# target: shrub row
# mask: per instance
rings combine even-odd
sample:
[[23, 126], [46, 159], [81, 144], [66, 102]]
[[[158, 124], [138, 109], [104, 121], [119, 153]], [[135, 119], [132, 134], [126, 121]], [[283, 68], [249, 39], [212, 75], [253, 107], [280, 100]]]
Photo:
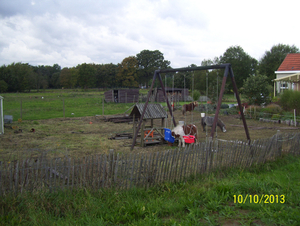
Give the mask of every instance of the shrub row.
[[289, 90], [285, 90], [280, 96], [279, 103], [285, 111], [290, 111], [294, 109], [296, 109], [297, 112], [300, 113], [300, 92], [298, 91]]

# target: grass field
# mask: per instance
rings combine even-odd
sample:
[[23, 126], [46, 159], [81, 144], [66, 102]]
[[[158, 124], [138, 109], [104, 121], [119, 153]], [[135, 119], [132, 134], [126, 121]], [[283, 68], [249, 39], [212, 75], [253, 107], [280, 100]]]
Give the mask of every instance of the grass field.
[[56, 118], [69, 117], [74, 117], [93, 116], [102, 114], [104, 108], [104, 114], [109, 115], [123, 113], [134, 104], [130, 103], [124, 104], [104, 103], [103, 107], [103, 92], [64, 92], [60, 93], [58, 92], [41, 93], [1, 94], [4, 98], [3, 104], [4, 110], [4, 115], [12, 115], [15, 122], [20, 118], [23, 120], [36, 120]]
[[[4, 109], [4, 115], [12, 115], [15, 122], [20, 118], [23, 120], [37, 120], [58, 118], [67, 117], [80, 117], [100, 115], [104, 114], [105, 115], [122, 114], [134, 104], [132, 103], [123, 104], [105, 103], [103, 107], [104, 91], [92, 90], [87, 91], [75, 90], [47, 90], [43, 92], [19, 93], [5, 93], [0, 95], [4, 97], [3, 105]], [[223, 102], [226, 103], [236, 103], [236, 100], [233, 95], [227, 95], [224, 95]], [[143, 89], [139, 92], [145, 95], [149, 90]], [[167, 103], [160, 103], [165, 107]], [[181, 106], [185, 102], [180, 102]]]
[[[124, 104], [104, 103], [104, 117], [102, 115], [102, 103], [103, 91], [91, 91], [87, 92], [62, 90], [61, 93], [56, 92], [15, 94], [3, 94], [4, 98], [4, 115], [13, 115], [14, 119], [13, 124], [7, 124], [4, 135], [0, 135], [0, 160], [12, 160], [22, 157], [32, 157], [39, 156], [40, 152], [47, 151], [49, 157], [58, 157], [67, 155], [73, 157], [83, 157], [90, 154], [95, 154], [108, 153], [110, 149], [123, 153], [130, 152], [130, 147], [132, 143], [132, 139], [120, 140], [108, 140], [117, 133], [132, 133], [133, 129], [132, 123], [125, 123], [117, 124], [103, 121], [105, 116], [127, 112], [128, 115], [131, 111], [132, 103]], [[256, 120], [247, 120], [251, 139], [267, 138], [273, 136], [279, 129], [283, 132], [295, 132], [296, 128], [288, 127], [282, 124], [262, 123]], [[245, 140], [246, 138], [242, 122], [238, 117], [230, 116], [225, 116], [221, 114], [220, 117], [227, 126], [227, 133], [222, 133], [218, 130], [218, 138], [228, 140]], [[202, 132], [201, 123], [201, 116], [199, 111], [189, 112], [184, 117], [180, 110], [176, 110], [174, 114], [176, 121], [183, 121], [197, 125], [199, 132], [199, 141], [206, 141], [206, 133]], [[133, 151], [136, 152], [155, 152], [172, 148], [166, 144], [164, 145], [148, 146], [144, 148], [136, 146]], [[17, 121], [20, 117], [20, 101], [22, 98], [22, 121]], [[165, 127], [172, 128], [170, 116]], [[63, 118], [63, 98], [65, 101], [65, 118]], [[161, 122], [155, 119], [154, 124], [159, 127]], [[32, 128], [36, 129], [34, 133], [30, 132]], [[21, 129], [23, 133], [14, 133]], [[210, 134], [210, 127], [207, 134]], [[161, 103], [165, 106], [167, 103]]]
[[[181, 183], [169, 183], [146, 190], [136, 188], [127, 191], [111, 190], [100, 190], [94, 191], [84, 190], [62, 191], [55, 193], [27, 193], [17, 197], [7, 196], [0, 199], [0, 225], [144, 225], [246, 225], [299, 225], [300, 219], [300, 178], [299, 174], [300, 158], [292, 156], [285, 156], [275, 162], [268, 163], [245, 170], [234, 168], [227, 171], [221, 171], [213, 173], [208, 176], [203, 175]], [[250, 202], [250, 195], [257, 198]], [[247, 200], [243, 203], [247, 196]]]

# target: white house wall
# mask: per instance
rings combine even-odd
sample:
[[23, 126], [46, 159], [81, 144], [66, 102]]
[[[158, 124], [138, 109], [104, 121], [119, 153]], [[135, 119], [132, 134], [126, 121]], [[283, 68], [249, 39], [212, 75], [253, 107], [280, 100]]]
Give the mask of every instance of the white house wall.
[[[282, 78], [287, 76], [295, 74], [300, 72], [300, 71], [275, 71], [276, 77], [276, 79]], [[276, 83], [276, 88], [278, 95], [281, 91], [281, 84], [285, 84], [284, 83], [288, 84], [288, 88], [290, 89], [294, 87], [293, 84], [293, 83], [281, 81], [281, 82], [279, 81], [277, 82]]]

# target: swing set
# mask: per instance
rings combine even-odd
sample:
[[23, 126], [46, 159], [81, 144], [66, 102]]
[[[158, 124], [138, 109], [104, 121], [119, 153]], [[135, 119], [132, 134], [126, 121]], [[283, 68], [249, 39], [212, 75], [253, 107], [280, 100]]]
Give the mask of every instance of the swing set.
[[239, 109], [241, 113], [241, 116], [243, 123], [247, 139], [250, 143], [250, 137], [248, 129], [242, 107], [241, 102], [235, 80], [231, 64], [227, 63], [226, 64], [194, 67], [183, 68], [171, 69], [167, 69], [155, 70], [151, 86], [142, 112], [140, 120], [134, 135], [133, 140], [131, 147], [131, 151], [135, 147], [136, 141], [144, 116], [149, 100], [156, 78], [159, 80], [168, 108], [172, 118], [173, 126], [176, 127], [176, 123], [170, 103], [168, 100], [163, 82], [161, 77], [161, 73], [170, 73], [183, 72], [201, 70], [224, 69], [224, 74], [221, 88], [217, 106], [213, 124], [210, 136], [212, 140], [213, 139], [216, 128], [219, 113], [221, 106], [224, 90], [225, 92], [225, 86], [228, 75], [230, 76], [232, 82], [233, 88], [238, 104]]

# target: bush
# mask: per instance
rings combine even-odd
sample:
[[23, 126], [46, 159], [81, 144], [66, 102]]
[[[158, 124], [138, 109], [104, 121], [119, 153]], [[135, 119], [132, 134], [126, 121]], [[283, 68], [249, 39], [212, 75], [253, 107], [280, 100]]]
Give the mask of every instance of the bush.
[[200, 92], [198, 90], [194, 90], [193, 95], [193, 99], [194, 101], [198, 101], [200, 97]]
[[283, 110], [282, 109], [279, 105], [275, 104], [270, 104], [266, 106], [267, 107], [261, 109], [262, 112], [273, 114], [281, 114]]
[[221, 109], [225, 109], [229, 108], [229, 105], [227, 104], [221, 104]]
[[281, 115], [279, 114], [273, 114], [272, 116], [272, 120], [279, 120], [281, 117]]
[[229, 115], [234, 115], [238, 114], [239, 111], [234, 107], [226, 109], [221, 109], [220, 112], [220, 114]]
[[261, 75], [257, 75], [255, 76], [249, 76], [244, 82], [243, 88], [244, 88], [243, 92], [246, 97], [249, 104], [253, 104], [258, 105], [267, 104], [271, 101], [269, 96], [270, 92], [269, 79], [267, 76]]
[[287, 111], [290, 111], [294, 109], [299, 113], [300, 111], [300, 92], [298, 91], [289, 90], [285, 90], [280, 96], [280, 98], [279, 103], [282, 108]]

